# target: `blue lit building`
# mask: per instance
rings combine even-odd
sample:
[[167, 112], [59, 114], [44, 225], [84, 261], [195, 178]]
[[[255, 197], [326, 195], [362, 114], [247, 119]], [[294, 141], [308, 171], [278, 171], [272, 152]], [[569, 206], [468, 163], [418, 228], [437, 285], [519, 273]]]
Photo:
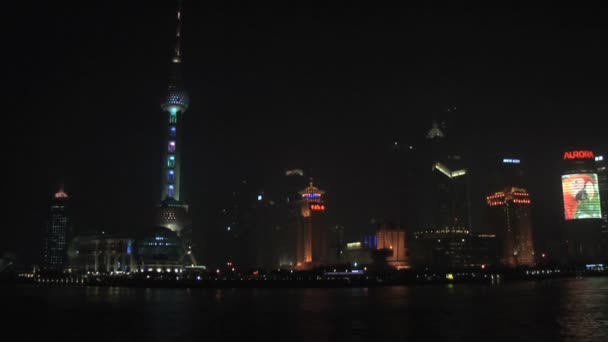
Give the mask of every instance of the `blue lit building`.
[[50, 216], [47, 223], [44, 236], [43, 251], [43, 269], [46, 271], [63, 271], [67, 265], [67, 253], [69, 241], [72, 233], [72, 224], [69, 209], [69, 197], [61, 188], [54, 196], [50, 209]]

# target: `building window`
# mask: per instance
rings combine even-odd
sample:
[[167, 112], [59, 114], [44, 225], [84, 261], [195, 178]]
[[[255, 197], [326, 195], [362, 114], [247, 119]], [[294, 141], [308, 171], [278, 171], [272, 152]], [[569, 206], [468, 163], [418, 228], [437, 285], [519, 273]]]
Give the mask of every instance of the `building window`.
[[170, 155], [168, 158], [168, 167], [172, 168], [175, 167], [175, 157], [174, 155]]
[[170, 171], [169, 169], [168, 176], [168, 182], [173, 183], [174, 183], [175, 179], [175, 171], [171, 169]]
[[173, 126], [173, 125], [169, 127], [169, 136], [173, 138], [176, 137], [176, 126]]
[[169, 123], [177, 123], [177, 113], [175, 112], [171, 112], [170, 114]]
[[168, 146], [168, 151], [171, 153], [175, 153], [176, 145], [175, 141], [169, 141]]

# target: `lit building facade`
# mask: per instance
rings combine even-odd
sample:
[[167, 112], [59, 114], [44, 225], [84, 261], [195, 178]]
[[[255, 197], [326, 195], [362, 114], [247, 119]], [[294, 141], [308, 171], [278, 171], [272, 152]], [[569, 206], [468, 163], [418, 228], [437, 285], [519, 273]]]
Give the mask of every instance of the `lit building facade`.
[[327, 241], [327, 228], [325, 224], [325, 214], [326, 206], [323, 199], [325, 192], [314, 186], [311, 179], [309, 186], [300, 192], [301, 199], [300, 202], [300, 210], [301, 220], [298, 233], [297, 254], [297, 266], [300, 268], [309, 268], [327, 263], [327, 255], [329, 247]]
[[166, 116], [165, 142], [163, 149], [161, 201], [158, 207], [157, 217], [158, 225], [166, 227], [180, 235], [185, 226], [189, 224], [188, 219], [188, 205], [182, 200], [181, 184], [182, 146], [183, 124], [183, 115], [189, 106], [189, 96], [183, 85], [181, 70], [182, 57], [181, 50], [181, 1], [177, 11], [177, 24], [174, 53], [171, 59], [168, 91], [161, 105], [162, 109]]
[[71, 272], [108, 274], [111, 273], [124, 273], [131, 272], [134, 268], [136, 261], [135, 256], [135, 240], [131, 238], [116, 236], [109, 236], [104, 233], [98, 234], [81, 235], [74, 237], [70, 243], [69, 254], [69, 268]]
[[604, 220], [600, 187], [600, 178], [603, 174], [598, 174], [598, 168], [595, 153], [591, 150], [577, 149], [564, 152], [562, 159], [562, 171], [561, 180], [564, 227], [563, 231], [568, 261], [576, 263], [591, 263], [603, 260], [602, 227]]
[[526, 189], [513, 187], [508, 187], [487, 197], [487, 204], [489, 208], [489, 219], [491, 228], [497, 239], [499, 263], [510, 267], [523, 266], [533, 266], [535, 262], [531, 214], [531, 202], [530, 197]]
[[69, 197], [61, 188], [54, 196], [50, 209], [49, 218], [46, 225], [43, 246], [43, 269], [46, 271], [57, 271], [62, 272], [66, 268], [68, 260], [68, 247], [72, 232], [72, 220], [70, 214], [69, 201]]
[[384, 224], [377, 230], [377, 250], [387, 250], [387, 255], [386, 262], [391, 266], [397, 269], [405, 269], [410, 268], [409, 257], [409, 253], [406, 241], [406, 231], [397, 226], [390, 224]]

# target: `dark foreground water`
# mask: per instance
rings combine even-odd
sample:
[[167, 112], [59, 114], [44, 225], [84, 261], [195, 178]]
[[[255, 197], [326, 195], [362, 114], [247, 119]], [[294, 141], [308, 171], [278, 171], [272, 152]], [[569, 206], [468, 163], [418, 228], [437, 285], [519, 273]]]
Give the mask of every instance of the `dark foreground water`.
[[608, 278], [586, 278], [521, 282], [495, 285], [467, 284], [413, 286], [405, 287], [282, 289], [156, 289], [101, 287], [62, 287], [12, 286], [1, 288], [2, 330], [0, 337], [14, 334], [15, 338], [0, 338], [4, 341], [196, 341], [234, 340], [251, 341], [543, 341], [608, 341]]

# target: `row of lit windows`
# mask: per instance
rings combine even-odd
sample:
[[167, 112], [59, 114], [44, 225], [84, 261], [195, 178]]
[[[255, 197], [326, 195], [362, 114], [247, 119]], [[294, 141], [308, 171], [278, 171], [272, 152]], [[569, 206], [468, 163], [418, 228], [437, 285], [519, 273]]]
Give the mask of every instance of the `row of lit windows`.
[[[506, 201], [502, 200], [504, 201], [497, 200], [499, 201], [493, 200], [488, 200], [487, 202], [489, 206], [494, 206], [505, 205]], [[531, 202], [530, 200], [526, 199], [513, 199], [512, 202], [518, 204], [530, 204]]]

